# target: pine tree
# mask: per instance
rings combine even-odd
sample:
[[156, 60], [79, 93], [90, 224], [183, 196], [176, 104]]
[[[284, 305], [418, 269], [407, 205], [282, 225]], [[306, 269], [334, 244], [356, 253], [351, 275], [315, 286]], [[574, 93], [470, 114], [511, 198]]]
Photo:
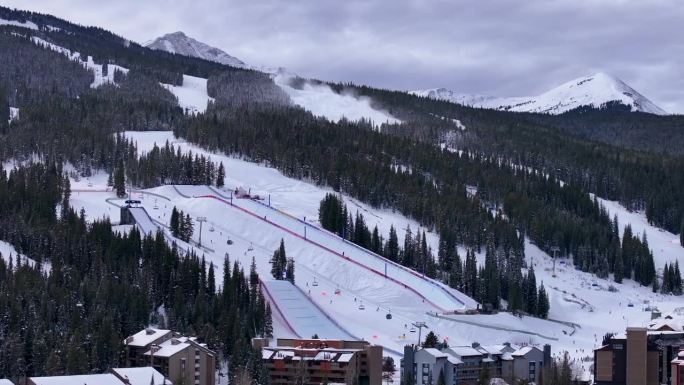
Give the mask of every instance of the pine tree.
[[291, 257], [287, 260], [286, 267], [285, 278], [293, 284], [295, 283], [295, 270], [294, 261]]
[[454, 256], [453, 261], [450, 263], [452, 268], [451, 272], [449, 276], [449, 285], [454, 288], [461, 291], [463, 290], [463, 283], [464, 279], [463, 274], [463, 265], [460, 257], [458, 253], [455, 253]]
[[393, 225], [391, 225], [388, 240], [385, 247], [385, 257], [394, 262], [398, 262], [399, 256], [399, 250], [398, 237], [395, 229]]
[[218, 169], [216, 179], [216, 185], [219, 189], [225, 185], [225, 169], [223, 163], [221, 162]]
[[536, 314], [540, 317], [545, 319], [548, 318], [548, 314], [550, 309], [550, 305], [548, 296], [544, 287], [543, 282], [541, 283], [539, 290], [537, 309], [537, 313]]
[[622, 253], [618, 251], [615, 256], [614, 267], [613, 272], [614, 270], [614, 281], [617, 283], [622, 283], [624, 270], [622, 255]]
[[530, 266], [530, 268], [528, 272], [526, 281], [527, 285], [526, 294], [527, 297], [526, 312], [530, 314], [538, 314], [538, 304], [539, 302], [537, 293], [536, 278], [534, 270], [534, 266]]
[[274, 252], [271, 261], [272, 268], [271, 273], [275, 280], [281, 280], [285, 279], [285, 275], [287, 267], [287, 260], [283, 238], [281, 241], [279, 248]]
[[375, 226], [372, 233], [371, 239], [371, 243], [370, 247], [371, 251], [377, 254], [381, 253], [381, 249], [382, 247], [378, 229], [377, 226]]
[[210, 297], [215, 295], [216, 291], [216, 280], [213, 262], [210, 262], [207, 278], [207, 293]]
[[407, 226], [404, 242], [403, 254], [402, 259], [402, 265], [413, 268], [415, 266], [414, 253], [413, 235], [410, 226]]
[[268, 337], [272, 337], [273, 336], [272, 315], [272, 311], [269, 303], [266, 303], [265, 315], [264, 324], [264, 336]]
[[170, 220], [170, 228], [171, 232], [174, 237], [179, 238], [180, 221], [179, 220], [179, 213], [175, 206], [174, 206], [171, 213]]
[[430, 331], [426, 336], [423, 345], [424, 348], [435, 348], [439, 344], [439, 340], [434, 332]]
[[114, 172], [114, 178], [113, 176], [114, 184], [114, 188], [116, 192], [117, 197], [122, 198], [126, 195], [125, 178], [125, 171], [124, 166], [122, 161], [119, 162]]

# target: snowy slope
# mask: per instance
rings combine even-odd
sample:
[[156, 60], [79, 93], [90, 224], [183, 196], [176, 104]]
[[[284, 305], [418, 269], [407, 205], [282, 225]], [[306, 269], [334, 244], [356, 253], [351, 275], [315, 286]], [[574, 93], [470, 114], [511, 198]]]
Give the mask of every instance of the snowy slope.
[[[650, 289], [629, 281], [619, 284], [576, 270], [568, 260], [558, 261], [554, 278], [551, 258], [528, 241], [525, 246], [528, 264], [534, 264], [538, 281], [544, 283], [551, 301], [551, 318], [564, 322], [547, 321], [528, 317], [519, 318], [507, 313], [474, 316], [438, 314], [439, 310], [400, 285], [383, 279], [359, 266], [342, 260], [333, 254], [303, 240], [304, 224], [295, 220], [289, 221], [269, 209], [258, 211], [259, 204], [252, 201], [233, 199], [238, 206], [233, 207], [217, 200], [197, 197], [212, 190], [201, 186], [163, 186], [147, 191], [165, 196], [171, 200], [157, 206], [157, 198], [146, 193], [137, 196], [155, 220], [167, 224], [172, 207], [176, 206], [194, 217], [206, 216], [208, 220], [203, 231], [204, 254], [209, 262], [214, 263], [220, 278], [223, 259], [226, 253], [246, 269], [254, 256], [261, 279], [270, 277], [270, 258], [281, 239], [285, 240], [287, 254], [295, 259], [296, 284], [319, 308], [353, 335], [386, 346], [395, 357], [405, 344], [415, 342], [418, 335], [410, 332], [410, 322], [425, 321], [433, 331], [453, 345], [468, 345], [475, 341], [485, 344], [503, 343], [542, 345], [549, 342], [554, 352], [569, 351], [572, 357], [578, 359], [589, 356], [606, 332], [623, 332], [625, 326], [644, 326], [650, 319], [650, 312], [644, 311], [645, 301], [667, 313], [684, 306], [684, 298], [652, 293]], [[211, 154], [172, 136], [169, 132], [127, 132], [127, 136], [134, 139], [142, 152], [154, 143], [163, 144], [168, 140], [185, 152], [190, 150], [211, 156], [212, 160], [223, 162], [227, 170], [226, 185], [231, 188], [243, 186], [265, 197], [271, 194], [271, 205], [314, 224], [319, 201], [327, 191], [311, 184], [288, 178], [271, 168], [218, 154]], [[415, 231], [416, 224], [398, 214], [370, 208], [343, 196], [348, 205], [357, 204], [367, 218], [377, 222], [381, 233], [386, 234], [391, 223], [402, 229], [397, 223], [410, 224]], [[275, 336], [293, 336], [285, 323], [294, 322], [301, 313], [295, 308], [274, 317]], [[347, 247], [333, 240], [328, 240], [309, 231], [307, 236], [334, 249]], [[665, 234], [662, 240], [649, 232], [649, 244], [657, 250], [663, 242], [671, 243], [673, 236]], [[618, 205], [608, 209], [618, 215], [622, 227], [628, 218]], [[636, 224], [642, 215], [635, 212], [630, 220], [636, 233], [640, 231]], [[310, 325], [298, 327], [303, 336], [317, 328]], [[107, 180], [93, 177], [95, 191]], [[338, 332], [321, 326], [321, 334]], [[104, 196], [91, 199], [94, 207], [98, 198], [104, 206]], [[267, 222], [281, 224], [288, 232], [275, 227]], [[256, 211], [256, 216], [245, 213], [240, 208]], [[436, 235], [428, 233], [428, 240], [436, 241]], [[618, 292], [607, 290], [612, 284]], [[80, 192], [80, 200], [88, 193]], [[393, 317], [389, 320], [385, 317], [389, 312]]]
[[371, 120], [375, 125], [379, 125], [383, 123], [401, 123], [401, 121], [393, 117], [389, 113], [374, 109], [371, 105], [371, 99], [364, 97], [359, 97], [349, 94], [339, 94], [335, 92], [327, 85], [316, 85], [306, 82], [302, 89], [295, 89], [289, 85], [289, 75], [279, 74], [274, 77], [274, 82], [287, 93], [292, 101], [315, 115], [324, 117], [331, 121], [336, 122], [343, 118], [353, 121], [357, 121], [361, 119]]
[[673, 234], [665, 230], [652, 225], [648, 221], [643, 212], [632, 212], [628, 210], [618, 202], [598, 198], [599, 202], [605, 207], [611, 218], [617, 215], [621, 238], [624, 232], [624, 227], [630, 223], [634, 235], [641, 237], [642, 234], [646, 233], [649, 246], [653, 253], [656, 269], [662, 270], [664, 264], [679, 261], [680, 265], [684, 265], [684, 248], [680, 243], [678, 235]]
[[[270, 197], [271, 205], [276, 208], [284, 210], [299, 218], [306, 218], [307, 222], [318, 224], [318, 210], [320, 202], [327, 193], [334, 193], [333, 189], [320, 187], [310, 183], [287, 177], [276, 169], [240, 159], [208, 151], [179, 138], [175, 138], [171, 131], [128, 131], [123, 134], [135, 142], [140, 152], [150, 151], [155, 143], [161, 148], [167, 141], [181, 150], [184, 154], [190, 151], [195, 154], [204, 156], [214, 162], [222, 162], [226, 169], [226, 175], [225, 182], [227, 187], [243, 187], [263, 197]], [[399, 213], [393, 211], [373, 208], [355, 199], [343, 195], [342, 197], [351, 211], [361, 213], [370, 229], [377, 225], [380, 234], [387, 238], [391, 225], [395, 227], [399, 239], [403, 239], [408, 226], [414, 233], [418, 230], [425, 231], [428, 244], [436, 252], [438, 245], [438, 234], [423, 228], [415, 221], [407, 218]], [[106, 183], [106, 174], [101, 182]]]
[[209, 102], [214, 100], [209, 96], [207, 90], [207, 79], [187, 75], [183, 75], [183, 84], [179, 86], [161, 83], [162, 86], [174, 94], [177, 98], [181, 107], [185, 111], [190, 114], [203, 113], [205, 112]]
[[444, 88], [415, 91], [411, 92], [416, 95], [445, 100], [464, 105], [482, 108], [504, 110], [519, 112], [532, 112], [539, 113], [560, 114], [582, 106], [590, 106], [599, 108], [609, 102], [616, 101], [628, 106], [634, 111], [638, 111], [661, 115], [668, 113], [619, 79], [604, 73], [598, 73], [593, 75], [572, 80], [537, 96], [527, 97], [500, 97], [460, 94]]
[[30, 29], [34, 30], [38, 30], [38, 26], [34, 23], [30, 21], [26, 21], [22, 22], [15, 20], [9, 20], [1, 19], [0, 17], [0, 26], [6, 25], [10, 26], [21, 27]]
[[[35, 267], [36, 261], [21, 254], [17, 252], [15, 248], [10, 244], [4, 241], [0, 240], [0, 256], [3, 261], [8, 265], [10, 264], [10, 259], [15, 269], [17, 265], [17, 258], [19, 258], [20, 263], [23, 265], [27, 264], [32, 267]], [[48, 262], [41, 265], [41, 271], [47, 274], [49, 274], [51, 270], [51, 266]]]
[[64, 55], [71, 60], [80, 63], [85, 68], [92, 71], [94, 75], [94, 79], [90, 86], [93, 89], [105, 84], [116, 84], [114, 80], [114, 74], [116, 70], [123, 72], [124, 74], [128, 73], [128, 69], [112, 64], [108, 64], [108, 69], [105, 75], [103, 71], [103, 65], [94, 63], [93, 59], [90, 55], [84, 61], [79, 52], [71, 52], [70, 50], [46, 41], [40, 38], [34, 36], [30, 39], [36, 44]]
[[162, 36], [145, 45], [152, 49], [166, 51], [172, 53], [204, 59], [236, 67], [246, 67], [246, 64], [237, 58], [230, 55], [218, 48], [207, 45], [190, 37], [179, 31]]

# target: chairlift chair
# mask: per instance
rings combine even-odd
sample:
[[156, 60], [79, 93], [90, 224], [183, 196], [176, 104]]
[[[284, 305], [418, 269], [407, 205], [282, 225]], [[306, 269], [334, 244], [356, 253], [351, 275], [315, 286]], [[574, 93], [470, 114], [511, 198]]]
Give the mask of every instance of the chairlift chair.
[[362, 302], [359, 307], [359, 310], [365, 310], [365, 307]]
[[413, 325], [410, 330], [411, 333], [415, 333], [416, 331], [415, 327]]
[[334, 292], [337, 296], [338, 295], [341, 293], [341, 290], [338, 288], [336, 288]]
[[215, 229], [212, 225], [209, 230], [210, 232], [214, 232], [215, 230]]
[[312, 285], [313, 286], [318, 286], [318, 283], [314, 277], [314, 279]]
[[386, 315], [386, 319], [391, 320], [392, 318], [392, 317], [391, 313], [387, 313]]

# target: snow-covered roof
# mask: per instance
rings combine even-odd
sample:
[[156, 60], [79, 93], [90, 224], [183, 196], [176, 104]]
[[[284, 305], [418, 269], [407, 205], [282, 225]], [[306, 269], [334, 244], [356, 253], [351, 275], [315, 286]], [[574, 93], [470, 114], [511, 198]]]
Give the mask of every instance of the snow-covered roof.
[[[123, 385], [124, 383], [113, 374], [94, 374], [90, 375], [80, 375], [62, 376], [40, 377], [31, 377], [30, 380], [36, 385]], [[145, 385], [150, 383], [150, 377]]]
[[6, 379], [0, 379], [0, 385], [14, 385], [10, 380]]
[[481, 356], [484, 354], [469, 346], [454, 346], [456, 347], [451, 347], [446, 350], [452, 353], [456, 356], [459, 357], [477, 356]]
[[171, 385], [172, 383], [164, 378], [164, 376], [152, 367], [138, 367], [134, 368], [117, 368], [111, 369], [120, 379], [127, 379], [130, 385], [151, 385], [152, 383], [155, 385]]
[[[158, 345], [158, 350], [154, 351], [153, 355], [156, 357], [170, 357], [178, 353], [191, 346], [190, 342], [182, 342], [176, 339], [171, 339], [164, 342]], [[143, 353], [146, 355], [152, 355], [152, 350]]]
[[536, 348], [535, 348], [531, 346], [526, 346], [517, 350], [511, 354], [514, 357], [524, 356]]
[[126, 345], [131, 346], [143, 347], [148, 345], [172, 332], [170, 330], [151, 328], [153, 327], [149, 327], [127, 338], [124, 342]]
[[424, 348], [423, 350], [436, 358], [440, 358], [447, 357], [447, 354], [435, 348]]
[[668, 314], [659, 318], [654, 319], [649, 323], [648, 328], [650, 331], [654, 330], [658, 330], [664, 328], [670, 329], [673, 331], [680, 331], [684, 330], [684, 324], [682, 319], [678, 317], [673, 316], [672, 314]]
[[350, 362], [353, 357], [354, 353], [342, 353], [344, 354], [340, 354], [339, 358], [335, 361], [340, 362]]
[[459, 365], [463, 363], [460, 359], [452, 355], [447, 355], [447, 361], [455, 365]]
[[501, 359], [507, 361], [513, 360], [514, 359], [511, 353], [507, 352], [506, 352], [502, 354]]
[[481, 345], [477, 348], [475, 348], [479, 351], [483, 351], [490, 354], [498, 355], [503, 353], [503, 352], [506, 348], [510, 348], [510, 346], [502, 344], [497, 344], [499, 345]]

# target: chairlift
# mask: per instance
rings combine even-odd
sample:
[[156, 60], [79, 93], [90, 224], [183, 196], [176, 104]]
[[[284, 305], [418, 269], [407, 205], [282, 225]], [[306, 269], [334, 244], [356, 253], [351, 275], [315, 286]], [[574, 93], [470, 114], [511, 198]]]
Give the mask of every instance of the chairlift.
[[247, 250], [248, 251], [253, 251], [254, 249], [252, 244], [250, 242], [250, 245]]
[[338, 288], [336, 288], [334, 292], [334, 294], [339, 295], [341, 294], [341, 290]]
[[392, 318], [391, 312], [390, 314], [389, 311], [386, 315], [386, 319], [391, 320]]
[[89, 181], [88, 183], [88, 187], [93, 187], [93, 183]]
[[312, 285], [313, 286], [318, 286], [318, 283], [315, 277], [314, 278]]
[[212, 225], [209, 230], [210, 232], [214, 232], [215, 230], [215, 229]]
[[159, 210], [159, 206], [155, 204], [153, 207], [153, 209], [157, 210], [158, 208]]
[[359, 307], [359, 310], [365, 310], [365, 307], [362, 302]]

